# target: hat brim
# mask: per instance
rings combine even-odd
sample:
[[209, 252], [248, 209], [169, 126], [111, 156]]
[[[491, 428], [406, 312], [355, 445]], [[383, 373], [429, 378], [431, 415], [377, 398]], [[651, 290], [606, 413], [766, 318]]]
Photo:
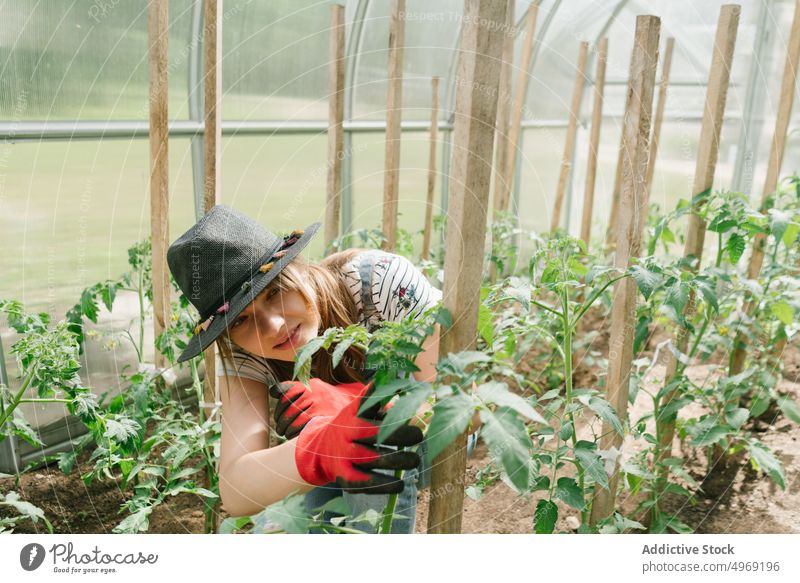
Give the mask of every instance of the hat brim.
[[199, 333], [193, 336], [186, 347], [176, 361], [181, 363], [195, 357], [211, 346], [230, 324], [233, 323], [242, 310], [254, 300], [295, 256], [308, 244], [321, 227], [321, 222], [316, 222], [305, 228], [303, 233], [297, 241], [286, 249], [286, 254], [274, 261], [274, 265], [266, 274], [257, 270], [250, 281], [251, 283], [248, 289], [240, 289], [228, 300], [230, 306], [227, 313], [215, 316], [205, 330], [201, 329]]

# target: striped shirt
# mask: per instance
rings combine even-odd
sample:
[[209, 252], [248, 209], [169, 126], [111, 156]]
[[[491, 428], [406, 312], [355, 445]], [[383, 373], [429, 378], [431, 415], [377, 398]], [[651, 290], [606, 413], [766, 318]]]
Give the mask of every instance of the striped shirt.
[[[401, 322], [410, 316], [415, 317], [426, 309], [439, 303], [442, 298], [442, 291], [431, 285], [424, 275], [413, 263], [403, 256], [393, 253], [374, 249], [375, 257], [372, 274], [372, 300], [376, 310], [372, 315], [365, 314], [361, 295], [362, 291], [361, 262], [367, 252], [356, 254], [349, 262], [342, 265], [341, 270], [354, 299], [359, 315], [359, 323], [372, 332], [383, 321]], [[230, 344], [233, 359], [238, 371], [239, 376], [260, 381], [268, 385], [273, 384], [272, 378], [266, 358], [252, 354], [234, 344]], [[223, 376], [225, 372], [218, 352], [216, 358], [217, 376]], [[227, 368], [228, 374], [235, 375], [237, 371]]]

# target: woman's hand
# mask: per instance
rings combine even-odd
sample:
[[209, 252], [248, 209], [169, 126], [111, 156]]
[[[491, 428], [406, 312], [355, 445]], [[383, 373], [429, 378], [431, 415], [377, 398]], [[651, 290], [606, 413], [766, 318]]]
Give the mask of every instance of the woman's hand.
[[359, 383], [340, 384], [336, 385], [330, 384], [318, 378], [311, 378], [308, 387], [299, 381], [287, 381], [270, 387], [269, 391], [271, 396], [279, 400], [274, 413], [277, 433], [289, 439], [296, 437], [310, 420], [318, 416], [332, 416], [337, 414], [359, 396], [366, 385]]
[[359, 415], [358, 411], [371, 389], [362, 384], [362, 389], [353, 400], [334, 416], [317, 416], [304, 426], [296, 441], [295, 458], [299, 474], [308, 484], [323, 485], [335, 481], [343, 490], [353, 493], [394, 494], [402, 492], [404, 485], [403, 479], [373, 471], [377, 469], [392, 470], [406, 470], [416, 468], [421, 460], [416, 452], [394, 450], [383, 445], [407, 447], [419, 444], [423, 438], [422, 430], [407, 424], [401, 425], [388, 436], [381, 445], [376, 445], [376, 437], [385, 414], [377, 403]]

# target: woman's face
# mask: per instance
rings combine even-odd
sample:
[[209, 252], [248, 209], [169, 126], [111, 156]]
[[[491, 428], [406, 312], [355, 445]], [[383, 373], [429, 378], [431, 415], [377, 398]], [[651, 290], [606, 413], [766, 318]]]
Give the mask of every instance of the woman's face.
[[236, 344], [250, 353], [272, 359], [287, 361], [295, 361], [297, 350], [319, 334], [320, 320], [317, 311], [308, 306], [298, 290], [281, 291], [276, 287], [268, 287], [257, 296], [237, 317], [228, 327], [228, 337]]

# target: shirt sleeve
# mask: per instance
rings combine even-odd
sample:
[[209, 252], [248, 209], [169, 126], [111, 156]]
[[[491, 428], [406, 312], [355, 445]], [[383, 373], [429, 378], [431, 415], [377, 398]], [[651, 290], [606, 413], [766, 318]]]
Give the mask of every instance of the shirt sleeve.
[[229, 365], [223, 366], [222, 360], [219, 351], [216, 351], [215, 364], [216, 362], [216, 373], [217, 377], [223, 377], [227, 371], [228, 375], [252, 379], [262, 382], [269, 386], [272, 382], [273, 376], [263, 358], [255, 356], [243, 350], [236, 345], [230, 343], [233, 361], [233, 368]]
[[382, 252], [375, 262], [372, 286], [373, 301], [383, 320], [387, 321], [400, 322], [411, 316], [415, 317], [426, 309], [435, 305], [442, 300], [442, 291], [431, 285], [425, 276], [413, 263], [403, 256], [387, 252]]

